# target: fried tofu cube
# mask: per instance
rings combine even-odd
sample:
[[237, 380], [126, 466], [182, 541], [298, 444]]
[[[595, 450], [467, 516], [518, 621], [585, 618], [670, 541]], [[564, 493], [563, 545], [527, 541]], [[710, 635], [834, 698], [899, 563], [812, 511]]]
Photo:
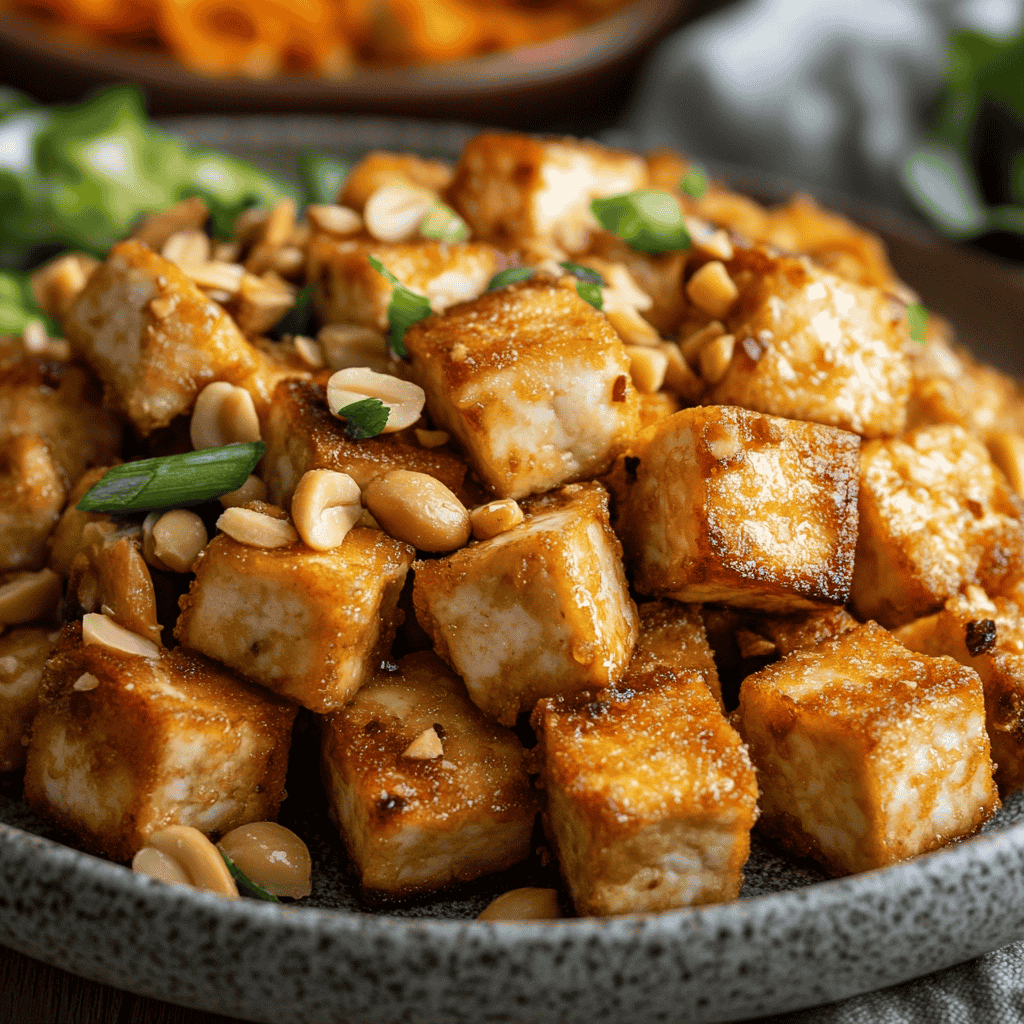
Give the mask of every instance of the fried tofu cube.
[[666, 600], [641, 603], [638, 607], [640, 625], [637, 644], [628, 668], [629, 675], [643, 675], [664, 667], [677, 672], [696, 670], [702, 673], [710, 691], [718, 703], [722, 705], [721, 687], [715, 662], [699, 606]]
[[64, 475], [46, 440], [38, 435], [22, 433], [0, 440], [0, 572], [40, 569], [47, 562], [47, 540], [59, 520], [67, 494]]
[[435, 889], [507, 868], [529, 855], [538, 799], [527, 774], [526, 754], [514, 733], [488, 720], [470, 701], [460, 680], [432, 652], [420, 652], [403, 657], [395, 672], [378, 674], [346, 707], [328, 715], [323, 724], [322, 771], [331, 813], [366, 889], [395, 896]]
[[835, 426], [871, 438], [896, 436], [904, 428], [911, 372], [904, 351], [907, 337], [902, 315], [883, 290], [856, 284], [812, 265], [807, 259], [772, 256], [758, 250], [739, 250], [727, 266], [732, 279], [740, 286], [740, 297], [723, 323], [736, 340], [733, 357], [722, 379], [711, 388], [705, 400], [718, 404], [737, 405], [769, 414]]
[[646, 186], [647, 172], [644, 160], [636, 155], [573, 139], [538, 139], [527, 135], [490, 132], [479, 135], [463, 148], [447, 197], [470, 226], [474, 236], [502, 247], [511, 247], [523, 241], [544, 240], [568, 254], [584, 252], [598, 226], [589, 208], [592, 199], [624, 193]]
[[287, 509], [297, 484], [305, 472], [315, 469], [328, 469], [348, 474], [363, 488], [372, 480], [393, 470], [401, 469], [423, 473], [437, 478], [465, 503], [477, 504], [483, 489], [466, 480], [467, 465], [447, 448], [425, 448], [417, 444], [414, 431], [401, 431], [356, 441], [347, 438], [344, 422], [329, 413], [324, 385], [291, 380], [277, 386], [263, 430], [263, 437], [268, 446], [263, 471], [270, 500]]
[[357, 527], [350, 531], [341, 545], [328, 551], [315, 551], [298, 542], [273, 549], [250, 547], [221, 533], [211, 541], [199, 559], [189, 593], [181, 599], [182, 612], [174, 631], [179, 642], [223, 663], [249, 679], [316, 712], [325, 713], [346, 703], [364, 682], [369, 680], [388, 651], [400, 618], [396, 605], [415, 550], [375, 529]]
[[49, 656], [51, 642], [56, 638], [56, 633], [40, 627], [20, 627], [0, 635], [0, 773], [14, 771], [24, 766], [26, 759], [26, 744], [30, 727], [38, 705], [38, 696], [44, 666]]
[[435, 423], [460, 440], [477, 475], [497, 496], [519, 498], [602, 472], [622, 445], [639, 427], [639, 401], [630, 377], [630, 359], [622, 342], [605, 317], [577, 295], [574, 278], [566, 278], [569, 288], [542, 278], [498, 290], [414, 325], [406, 333], [405, 344], [412, 360], [411, 375], [425, 390], [427, 406]]
[[128, 861], [153, 833], [172, 824], [190, 825], [208, 834], [218, 834], [244, 823], [275, 818], [283, 796], [295, 707], [244, 682], [206, 659], [178, 647], [154, 660], [82, 642], [80, 623], [66, 625], [44, 670], [39, 711], [33, 724], [25, 778], [25, 801], [75, 835], [83, 848], [118, 861]]
[[814, 646], [822, 641], [854, 629], [860, 624], [844, 607], [834, 607], [793, 615], [775, 615], [746, 613], [736, 631], [743, 657], [785, 656], [796, 650]]
[[538, 734], [546, 805], [544, 821], [577, 913], [591, 915], [652, 912], [737, 898], [756, 814], [757, 784], [748, 753], [698, 671], [661, 669], [651, 673], [630, 673], [617, 687], [546, 699], [538, 703], [531, 720]]
[[984, 699], [978, 674], [950, 659], [914, 655], [882, 627], [869, 623], [812, 647], [800, 650], [745, 679], [733, 722], [747, 743], [758, 772], [762, 829], [794, 854], [815, 858], [830, 874], [841, 875], [881, 867], [927, 852], [978, 829], [999, 807], [985, 725]]
[[957, 425], [939, 425], [915, 429], [899, 440], [868, 442], [861, 451], [859, 500], [860, 524], [851, 597], [856, 615], [892, 628], [932, 612], [967, 585], [974, 584], [993, 594], [1007, 591], [1024, 576], [1024, 529], [1020, 503], [982, 444]]
[[430, 637], [438, 654], [460, 674], [475, 704], [503, 724], [512, 725], [521, 712], [529, 712], [540, 697], [614, 684], [623, 675], [636, 643], [639, 622], [621, 564], [621, 548], [608, 523], [607, 494], [599, 484], [578, 484], [523, 504], [526, 520], [513, 529], [439, 559], [415, 563], [413, 600], [418, 620]]
[[374, 256], [409, 289], [428, 298], [434, 311], [439, 312], [456, 303], [474, 298], [485, 291], [491, 278], [506, 262], [496, 248], [482, 242], [450, 243], [423, 241], [404, 243], [386, 243], [366, 238], [342, 239], [323, 233], [315, 233], [308, 244], [307, 278], [312, 286], [315, 307], [326, 323], [354, 324], [382, 330], [388, 329], [388, 307], [394, 287], [369, 264], [369, 256]]
[[426, 159], [410, 154], [381, 151], [371, 151], [356, 163], [348, 173], [337, 196], [338, 203], [361, 212], [370, 196], [383, 186], [397, 183], [410, 184], [438, 193], [444, 191], [452, 181], [453, 169], [448, 162]]
[[95, 271], [72, 305], [63, 325], [72, 347], [88, 362], [104, 384], [106, 404], [125, 414], [144, 437], [169, 423], [176, 415], [189, 412], [198, 393], [209, 382], [221, 380], [236, 383], [256, 369], [250, 346], [227, 313], [207, 296], [173, 263], [152, 252], [145, 244], [131, 240], [114, 245], [105, 263]]
[[857, 478], [859, 437], [833, 427], [772, 417], [734, 407], [712, 406], [683, 410], [648, 429], [610, 477], [617, 494], [616, 528], [621, 536], [636, 589], [643, 594], [672, 597], [683, 602], [717, 602], [778, 612], [795, 611], [826, 603], [842, 603], [848, 598], [857, 533]]
[[981, 588], [971, 586], [962, 594], [950, 598], [940, 612], [914, 621], [896, 630], [894, 635], [910, 650], [931, 656], [947, 655], [978, 672], [984, 691], [987, 729], [996, 766], [995, 779], [1003, 796], [1024, 788], [1024, 611], [1018, 603], [1006, 597], [989, 598]]

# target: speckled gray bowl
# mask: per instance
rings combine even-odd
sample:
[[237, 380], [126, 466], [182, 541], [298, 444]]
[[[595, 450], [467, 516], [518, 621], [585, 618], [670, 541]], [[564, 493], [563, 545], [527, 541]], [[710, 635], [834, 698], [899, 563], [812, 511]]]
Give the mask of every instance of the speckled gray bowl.
[[[489, 1022], [707, 1022], [732, 1020], [827, 1002], [909, 979], [973, 957], [1024, 936], [1024, 793], [1009, 799], [983, 835], [896, 867], [834, 882], [755, 843], [742, 896], [736, 903], [646, 917], [514, 924], [484, 924], [471, 920], [492, 895], [518, 884], [553, 883], [553, 867], [534, 862], [433, 902], [374, 911], [362, 904], [325, 814], [315, 777], [312, 736], [300, 719], [282, 819], [306, 838], [315, 859], [314, 892], [304, 906], [281, 906], [219, 897], [156, 883], [63, 845], [57, 832], [32, 816], [18, 800], [18, 779], [0, 779], [0, 943], [83, 976], [171, 1002], [271, 1024], [342, 1021], [354, 1024]], [[1002, 270], [875, 209], [853, 211], [885, 235], [897, 268], [932, 308], [949, 315], [978, 351], [1010, 371], [1020, 372], [1019, 325], [1024, 322], [1024, 275]], [[451, 152], [469, 133], [460, 127], [294, 117], [180, 122], [182, 130], [202, 141], [281, 165], [282, 154], [300, 145], [320, 145], [351, 154], [372, 146]], [[740, 186], [767, 197], [783, 195], [788, 187], [733, 175]]]

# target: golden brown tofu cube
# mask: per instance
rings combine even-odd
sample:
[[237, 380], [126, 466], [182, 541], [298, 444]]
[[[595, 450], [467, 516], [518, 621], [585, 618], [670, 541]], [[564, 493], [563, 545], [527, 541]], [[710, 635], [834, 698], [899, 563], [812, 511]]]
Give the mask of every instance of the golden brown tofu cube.
[[22, 433], [0, 440], [0, 572], [38, 569], [46, 564], [48, 538], [58, 521], [66, 499], [65, 475], [53, 457], [50, 445], [40, 435]]
[[425, 389], [427, 405], [434, 422], [460, 440], [477, 475], [497, 496], [520, 498], [604, 471], [621, 445], [639, 429], [638, 398], [630, 378], [630, 361], [624, 345], [605, 317], [577, 295], [574, 278], [566, 278], [569, 288], [548, 280], [535, 280], [497, 290], [412, 326], [404, 338], [412, 362], [411, 375]]
[[597, 226], [589, 207], [593, 199], [627, 192], [646, 186], [646, 162], [639, 156], [574, 139], [538, 139], [524, 134], [482, 133], [463, 148], [447, 198], [470, 226], [474, 236], [505, 248], [526, 240], [546, 240], [571, 255], [585, 251]]
[[374, 256], [409, 289], [427, 297], [436, 313], [456, 303], [476, 297], [485, 291], [491, 278], [505, 261], [500, 253], [491, 246], [481, 242], [449, 243], [424, 241], [405, 243], [386, 243], [365, 238], [341, 239], [317, 232], [311, 238], [308, 249], [307, 278], [312, 286], [315, 306], [325, 323], [355, 324], [385, 330], [388, 326], [388, 307], [393, 289], [388, 280], [371, 266], [368, 257]]
[[637, 591], [692, 602], [715, 602], [782, 612], [846, 601], [849, 591], [857, 532], [857, 436], [837, 428], [767, 416], [734, 407], [713, 406], [683, 410], [650, 428], [612, 474], [617, 496], [616, 528], [622, 538]]
[[794, 615], [772, 615], [752, 613], [745, 613], [736, 630], [741, 651], [745, 657], [785, 656], [796, 650], [813, 646], [822, 641], [854, 629], [860, 623], [842, 607], [835, 607]]
[[462, 549], [445, 558], [415, 563], [413, 599], [418, 620], [429, 635], [436, 650], [462, 677], [475, 704], [503, 724], [512, 725], [520, 712], [529, 712], [540, 697], [612, 684], [622, 676], [635, 647], [639, 621], [620, 562], [621, 548], [608, 523], [607, 494], [598, 484], [572, 485], [524, 505], [525, 521], [511, 530]]
[[967, 584], [977, 584], [991, 594], [1007, 590], [1024, 576], [1024, 527], [1021, 520], [1021, 504], [983, 446], [957, 425], [940, 425], [916, 429], [901, 439], [869, 442], [862, 448], [859, 497], [860, 525], [851, 597], [856, 614], [863, 619], [872, 618], [891, 629], [935, 610]]
[[26, 759], [26, 746], [30, 726], [38, 705], [38, 695], [44, 666], [49, 655], [51, 642], [56, 638], [56, 633], [37, 627], [21, 627], [0, 635], [0, 773], [13, 771], [24, 766]]
[[347, 437], [344, 423], [328, 412], [325, 386], [310, 382], [287, 381], [277, 387], [262, 434], [268, 446], [263, 472], [271, 501], [288, 509], [296, 486], [304, 473], [314, 469], [328, 469], [349, 474], [362, 488], [377, 477], [396, 469], [415, 471], [436, 477], [465, 503], [477, 504], [481, 488], [466, 481], [467, 465], [447, 447], [428, 449], [418, 445], [414, 431], [403, 431], [355, 441]]
[[791, 852], [816, 859], [832, 874], [847, 874], [884, 866], [926, 852], [977, 830], [999, 807], [985, 725], [984, 699], [978, 674], [950, 659], [915, 656], [879, 625], [871, 623], [795, 653], [744, 679], [733, 721], [748, 744], [761, 788], [761, 828]]
[[832, 425], [871, 438], [894, 436], [904, 428], [911, 373], [904, 353], [906, 330], [899, 309], [882, 290], [853, 283], [816, 267], [805, 259], [771, 256], [757, 250], [739, 251], [727, 265], [733, 280], [741, 285], [739, 298], [724, 323], [736, 340], [732, 359], [724, 376], [710, 391], [706, 400], [720, 404], [732, 404], [774, 415]]
[[444, 887], [509, 867], [529, 854], [538, 800], [528, 778], [525, 750], [511, 731], [491, 722], [471, 703], [460, 680], [430, 651], [403, 657], [396, 672], [379, 674], [359, 691], [352, 703], [326, 717], [323, 728], [322, 769], [331, 815], [339, 829], [366, 889], [395, 896]]
[[153, 833], [172, 824], [190, 825], [208, 834], [220, 834], [243, 823], [275, 818], [283, 796], [295, 707], [243, 682], [204, 658], [179, 648], [150, 659], [82, 642], [80, 623], [66, 625], [44, 670], [39, 711], [34, 721], [25, 778], [25, 801], [75, 835], [83, 848], [120, 861], [129, 860]]
[[251, 348], [228, 314], [200, 290], [175, 264], [157, 255], [141, 242], [127, 241], [114, 246], [104, 264], [95, 271], [69, 311], [63, 327], [75, 350], [88, 362], [104, 384], [106, 404], [124, 413], [144, 437], [190, 409], [198, 392], [211, 381], [224, 380], [235, 383], [256, 369]]
[[592, 915], [652, 912], [737, 898], [756, 816], [757, 782], [746, 748], [724, 717], [702, 674], [695, 670], [672, 671], [663, 668], [650, 674], [629, 675], [616, 687], [540, 701], [531, 720], [538, 734], [542, 761], [541, 783], [546, 793], [545, 825], [577, 913]]
[[696, 670], [702, 673], [710, 691], [721, 707], [722, 703], [721, 688], [716, 666], [699, 606], [666, 600], [639, 604], [640, 628], [636, 647], [628, 668], [629, 675], [643, 675], [663, 667], [677, 672]]
[[447, 162], [425, 159], [411, 154], [371, 151], [356, 163], [349, 172], [337, 196], [338, 203], [361, 212], [366, 202], [374, 192], [383, 186], [398, 183], [411, 184], [439, 193], [448, 187], [453, 175], [453, 168]]
[[397, 601], [415, 550], [375, 529], [357, 527], [350, 531], [341, 545], [328, 551], [315, 551], [298, 542], [273, 549], [250, 547], [222, 533], [211, 541], [195, 567], [196, 575], [186, 596], [181, 599], [182, 612], [174, 631], [179, 642], [219, 661], [253, 681], [322, 714], [346, 703], [364, 682], [370, 680], [389, 648], [398, 624]]
[[979, 673], [984, 690], [987, 728], [996, 767], [995, 778], [1001, 793], [1005, 795], [1024, 788], [1024, 612], [1016, 602], [1004, 597], [989, 598], [979, 587], [967, 587], [966, 593], [950, 598], [940, 612], [901, 626], [894, 634], [910, 650], [932, 656], [948, 655]]

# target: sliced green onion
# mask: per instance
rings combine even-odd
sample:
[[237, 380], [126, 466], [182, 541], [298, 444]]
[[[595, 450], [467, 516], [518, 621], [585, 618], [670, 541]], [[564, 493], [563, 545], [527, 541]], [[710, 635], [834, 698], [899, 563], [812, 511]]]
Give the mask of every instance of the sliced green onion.
[[228, 854], [218, 847], [218, 851], [221, 855], [230, 873], [239, 887], [245, 894], [265, 901], [276, 902], [281, 902], [277, 896], [247, 876], [237, 865]]
[[487, 290], [492, 291], [517, 283], [527, 280], [533, 276], [534, 272], [533, 268], [523, 267], [510, 267], [495, 274], [489, 282]]
[[330, 204], [335, 202], [346, 177], [352, 166], [352, 162], [341, 160], [323, 150], [308, 148], [298, 151], [297, 162], [300, 176], [308, 201], [314, 204]]
[[708, 176], [706, 170], [694, 164], [688, 170], [680, 182], [680, 188], [695, 201], [703, 198], [707, 191], [708, 185]]
[[907, 319], [910, 337], [914, 342], [924, 343], [925, 339], [928, 316], [928, 312], [925, 306], [919, 303], [912, 303], [907, 306]]
[[432, 205], [419, 224], [419, 233], [424, 238], [438, 241], [454, 243], [465, 241], [470, 235], [469, 225], [449, 206], [438, 199]]
[[407, 354], [403, 341], [406, 330], [413, 324], [430, 316], [431, 310], [429, 300], [424, 296], [410, 290], [375, 257], [371, 255], [368, 259], [372, 267], [386, 279], [393, 287], [392, 295], [388, 306], [388, 314], [390, 331], [389, 339], [392, 350], [401, 358], [405, 358]]
[[388, 421], [390, 410], [379, 398], [366, 398], [343, 407], [337, 411], [337, 415], [345, 417], [346, 423], [346, 435], [352, 440], [360, 440], [380, 435]]
[[677, 200], [670, 193], [654, 190], [640, 190], [591, 201], [591, 210], [598, 222], [607, 230], [621, 238], [637, 250], [648, 252], [664, 252], [684, 250], [690, 246], [690, 239]]
[[601, 274], [597, 271], [591, 268], [575, 263], [568, 261], [563, 261], [559, 265], [570, 274], [582, 282], [586, 282], [600, 286], [604, 286], [605, 282]]
[[215, 447], [192, 452], [130, 462], [112, 468], [85, 494], [76, 507], [85, 512], [130, 512], [182, 507], [201, 503], [238, 489], [247, 479], [266, 451], [266, 443], [254, 442]]

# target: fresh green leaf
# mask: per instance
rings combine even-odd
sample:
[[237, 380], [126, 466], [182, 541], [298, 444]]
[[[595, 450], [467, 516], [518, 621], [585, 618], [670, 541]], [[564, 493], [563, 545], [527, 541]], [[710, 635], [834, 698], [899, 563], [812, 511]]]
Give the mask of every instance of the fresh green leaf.
[[408, 356], [403, 341], [407, 328], [430, 315], [431, 311], [429, 300], [424, 296], [410, 290], [387, 269], [377, 257], [369, 256], [370, 265], [391, 284], [393, 289], [388, 308], [389, 325], [390, 329], [389, 338], [390, 345], [395, 354], [402, 358]]
[[199, 504], [240, 488], [266, 452], [265, 442], [235, 444], [180, 454], [129, 462], [112, 468], [85, 494], [76, 507], [86, 512], [135, 512]]
[[60, 327], [50, 318], [45, 316], [38, 307], [32, 294], [28, 275], [12, 272], [0, 272], [0, 335], [21, 335], [30, 322], [41, 322], [50, 335], [55, 337], [60, 335]]
[[568, 261], [563, 261], [558, 265], [582, 282], [586, 282], [600, 286], [604, 286], [605, 282], [601, 274], [597, 271], [579, 264]]
[[912, 303], [907, 306], [907, 318], [909, 333], [912, 340], [918, 343], [924, 343], [925, 339], [928, 314], [926, 307], [918, 303]]
[[706, 170], [694, 164], [687, 171], [680, 183], [680, 188], [694, 200], [701, 200], [706, 193], [708, 186], [708, 176]]
[[527, 280], [533, 276], [534, 270], [527, 267], [510, 267], [495, 274], [489, 282], [487, 290], [492, 291], [523, 281]]
[[451, 207], [438, 199], [431, 206], [419, 225], [419, 233], [423, 238], [451, 243], [458, 243], [466, 240], [470, 234], [469, 226]]
[[654, 190], [639, 190], [633, 192], [592, 200], [591, 210], [598, 221], [604, 228], [621, 238], [637, 250], [648, 252], [664, 252], [684, 250], [690, 246], [690, 239], [677, 201], [670, 193]]
[[601, 286], [591, 282], [582, 280], [577, 282], [576, 289], [580, 298], [587, 302], [599, 311], [603, 309], [603, 292]]
[[277, 896], [250, 878], [242, 871], [228, 854], [218, 847], [218, 851], [221, 855], [230, 873], [241, 891], [245, 894], [268, 902], [281, 902]]
[[366, 398], [343, 407], [337, 411], [337, 415], [342, 416], [346, 419], [346, 436], [352, 440], [361, 440], [379, 435], [384, 429], [388, 421], [390, 410], [379, 398]]
[[268, 336], [275, 339], [280, 339], [287, 335], [307, 335], [315, 333], [314, 326], [313, 285], [306, 285], [298, 291], [292, 306], [280, 321], [271, 329], [266, 332]]
[[352, 165], [348, 162], [340, 160], [325, 151], [307, 148], [299, 151], [297, 159], [299, 173], [307, 201], [313, 204], [333, 204]]

